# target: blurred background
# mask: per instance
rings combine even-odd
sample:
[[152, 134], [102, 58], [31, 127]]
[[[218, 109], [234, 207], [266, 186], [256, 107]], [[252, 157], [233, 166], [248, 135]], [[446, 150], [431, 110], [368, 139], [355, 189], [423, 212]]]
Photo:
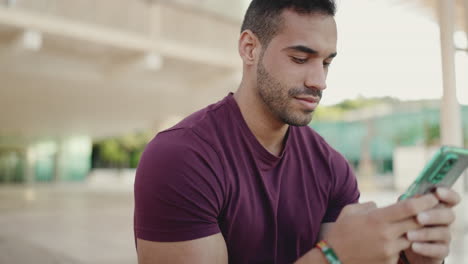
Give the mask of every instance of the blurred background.
[[[242, 64], [237, 54], [237, 40], [243, 15], [250, 1], [196, 0], [0, 0], [0, 263], [75, 263], [80, 264], [137, 263], [133, 235], [133, 181], [138, 161], [146, 144], [159, 131], [171, 126], [190, 113], [221, 99], [239, 85]], [[322, 104], [310, 125], [322, 135], [349, 160], [358, 175], [363, 201], [374, 200], [381, 206], [393, 203], [417, 175], [434, 152], [441, 145], [468, 146], [468, 0], [354, 0], [338, 2], [339, 55], [332, 66]], [[459, 207], [452, 252], [447, 263], [465, 263], [468, 239], [467, 213], [463, 202]], [[462, 178], [455, 188], [464, 195], [468, 181]]]

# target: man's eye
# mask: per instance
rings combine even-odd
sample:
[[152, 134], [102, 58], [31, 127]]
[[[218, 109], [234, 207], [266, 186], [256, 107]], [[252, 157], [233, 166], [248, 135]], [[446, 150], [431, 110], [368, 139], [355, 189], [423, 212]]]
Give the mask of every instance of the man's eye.
[[323, 62], [323, 64], [324, 68], [328, 68], [329, 67], [331, 63], [329, 62]]
[[307, 59], [298, 58], [296, 57], [292, 57], [292, 59], [295, 63], [302, 64], [306, 63], [307, 61]]

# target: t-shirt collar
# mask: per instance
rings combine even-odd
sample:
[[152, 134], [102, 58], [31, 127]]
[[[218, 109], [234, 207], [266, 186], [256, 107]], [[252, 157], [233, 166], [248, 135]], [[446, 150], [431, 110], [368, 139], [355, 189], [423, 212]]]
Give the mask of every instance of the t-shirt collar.
[[291, 125], [289, 128], [285, 138], [284, 148], [279, 156], [277, 156], [269, 152], [258, 140], [248, 126], [242, 114], [238, 105], [233, 96], [233, 93], [229, 93], [226, 99], [234, 116], [235, 120], [239, 125], [239, 127], [242, 133], [246, 138], [255, 153], [256, 156], [261, 162], [260, 166], [262, 170], [268, 170], [272, 168], [282, 160], [287, 153], [289, 139], [292, 128]]

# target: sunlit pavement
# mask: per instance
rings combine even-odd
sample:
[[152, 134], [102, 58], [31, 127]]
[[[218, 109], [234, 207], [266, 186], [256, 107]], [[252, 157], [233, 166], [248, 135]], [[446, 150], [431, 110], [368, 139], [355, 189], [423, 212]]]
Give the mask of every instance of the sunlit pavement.
[[[0, 264], [28, 264], [32, 263], [47, 264], [131, 264], [137, 263], [132, 230], [133, 222], [133, 197], [131, 185], [121, 186], [91, 186], [84, 184], [75, 185], [48, 185], [31, 187], [23, 186], [0, 186]], [[467, 263], [462, 260], [464, 248], [462, 241], [467, 239], [467, 231], [460, 231], [456, 233], [451, 256], [446, 263]], [[391, 204], [399, 196], [396, 192], [364, 192], [361, 201], [375, 200], [379, 206]]]

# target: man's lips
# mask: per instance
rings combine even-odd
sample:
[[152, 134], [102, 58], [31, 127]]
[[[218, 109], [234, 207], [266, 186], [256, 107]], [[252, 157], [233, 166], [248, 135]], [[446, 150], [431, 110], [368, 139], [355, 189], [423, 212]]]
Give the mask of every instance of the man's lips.
[[320, 98], [312, 97], [295, 97], [295, 98], [302, 106], [311, 111], [315, 110], [316, 106], [317, 107], [320, 100]]
[[296, 99], [306, 101], [312, 103], [318, 103], [320, 100], [320, 98], [312, 97], [295, 97]]

